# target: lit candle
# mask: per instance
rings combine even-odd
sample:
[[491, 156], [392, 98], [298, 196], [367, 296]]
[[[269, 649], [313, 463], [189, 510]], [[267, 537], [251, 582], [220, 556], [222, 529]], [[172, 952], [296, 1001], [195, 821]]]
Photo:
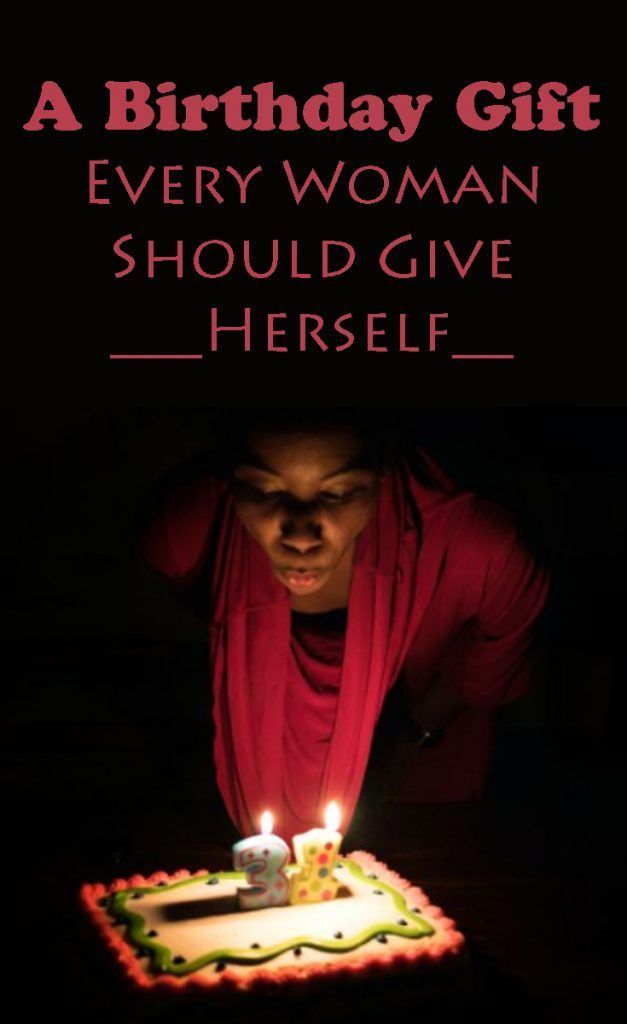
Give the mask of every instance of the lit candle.
[[261, 818], [261, 834], [244, 839], [233, 845], [234, 870], [244, 872], [249, 886], [237, 888], [238, 905], [240, 910], [250, 910], [287, 904], [289, 893], [289, 880], [284, 870], [289, 860], [290, 850], [286, 843], [279, 837], [272, 834], [273, 818], [271, 812], [265, 811]]
[[294, 850], [300, 870], [291, 877], [291, 883], [289, 900], [291, 904], [307, 903], [333, 899], [336, 895], [339, 883], [333, 875], [333, 870], [343, 836], [338, 831], [340, 816], [338, 804], [333, 802], [328, 805], [325, 817], [325, 828], [317, 828], [293, 837]]

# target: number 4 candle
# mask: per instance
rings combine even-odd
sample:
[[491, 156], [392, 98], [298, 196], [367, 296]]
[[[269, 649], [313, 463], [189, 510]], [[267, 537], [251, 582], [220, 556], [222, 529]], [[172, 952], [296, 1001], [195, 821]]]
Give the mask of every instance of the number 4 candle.
[[325, 817], [325, 828], [317, 828], [293, 837], [293, 847], [300, 870], [291, 877], [289, 903], [294, 904], [314, 902], [333, 899], [336, 895], [339, 883], [333, 875], [333, 870], [342, 840], [342, 836], [338, 830], [340, 817], [338, 805], [333, 802], [328, 805]]
[[249, 886], [237, 888], [238, 907], [242, 910], [250, 910], [287, 904], [289, 893], [289, 881], [284, 869], [288, 862], [290, 853], [288, 845], [279, 837], [272, 834], [273, 818], [271, 812], [267, 811], [262, 815], [261, 824], [262, 834], [246, 838], [233, 845], [234, 870], [244, 871]]

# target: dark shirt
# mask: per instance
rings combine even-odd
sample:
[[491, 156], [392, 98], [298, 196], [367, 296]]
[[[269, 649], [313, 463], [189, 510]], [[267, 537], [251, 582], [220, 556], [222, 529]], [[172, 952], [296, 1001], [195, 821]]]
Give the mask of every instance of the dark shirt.
[[345, 632], [347, 621], [348, 608], [337, 608], [328, 611], [313, 613], [292, 610], [292, 624], [298, 629], [326, 633], [340, 633]]

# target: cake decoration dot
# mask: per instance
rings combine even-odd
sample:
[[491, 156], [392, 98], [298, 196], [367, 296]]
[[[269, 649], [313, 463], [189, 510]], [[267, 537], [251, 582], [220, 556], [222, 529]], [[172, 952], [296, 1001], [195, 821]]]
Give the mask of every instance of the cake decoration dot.
[[156, 930], [152, 929], [147, 933], [147, 934], [149, 938], [154, 938], [158, 936], [158, 932]]
[[407, 925], [407, 921], [404, 919], [399, 919], [397, 922], [398, 924], [402, 926], [406, 926]]
[[302, 949], [299, 947], [295, 947], [293, 951], [296, 957], [300, 957], [302, 954]]
[[309, 848], [309, 854], [311, 855], [315, 855], [318, 851], [318, 850], [316, 846], [313, 846]]
[[325, 849], [330, 850], [332, 849], [333, 845], [331, 842], [327, 842], [326, 844], [325, 842]]
[[320, 889], [322, 883], [318, 880], [316, 880], [311, 883], [311, 888], [312, 892], [318, 892]]
[[334, 934], [334, 938], [337, 939], [342, 939], [343, 937], [343, 933], [340, 931], [339, 931]]
[[308, 894], [306, 889], [301, 889], [298, 894], [300, 899], [304, 899], [306, 898]]
[[255, 949], [257, 949], [261, 948], [259, 943], [252, 943], [250, 948]]
[[378, 879], [378, 875], [373, 873], [371, 873], [366, 876], [372, 879]]
[[328, 855], [323, 853], [319, 855], [318, 859], [319, 863], [324, 864], [328, 862]]
[[327, 876], [328, 874], [328, 869], [326, 868], [321, 868], [318, 873], [319, 877], [323, 878]]
[[219, 878], [215, 876], [213, 876], [205, 883], [208, 885], [215, 885], [219, 883]]
[[168, 883], [165, 881], [161, 881], [156, 884], [160, 887], [166, 887]]
[[144, 893], [133, 893], [131, 897], [132, 899], [137, 900], [143, 898]]
[[377, 941], [383, 944], [387, 943], [388, 939], [387, 939], [386, 935], [382, 934], [377, 935]]
[[374, 889], [373, 891], [372, 889], [373, 894], [378, 895], [384, 895], [383, 891], [379, 889]]
[[172, 962], [175, 964], [181, 964], [186, 962], [186, 958], [182, 955], [178, 955], [174, 957]]
[[216, 967], [215, 969], [217, 973], [222, 972], [226, 967], [226, 963], [222, 961], [220, 961], [216, 963]]
[[333, 898], [333, 893], [329, 890], [324, 890], [322, 893], [322, 899], [325, 900], [329, 900]]

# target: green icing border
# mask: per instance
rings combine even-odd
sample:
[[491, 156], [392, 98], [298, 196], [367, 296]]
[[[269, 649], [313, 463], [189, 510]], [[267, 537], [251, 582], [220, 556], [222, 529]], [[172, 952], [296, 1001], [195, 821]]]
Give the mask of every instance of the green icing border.
[[365, 929], [349, 939], [317, 940], [307, 935], [298, 936], [277, 945], [255, 949], [219, 949], [183, 964], [174, 964], [172, 950], [149, 937], [145, 930], [144, 917], [126, 907], [127, 901], [136, 893], [147, 894], [172, 890], [214, 878], [229, 880], [245, 880], [245, 872], [213, 872], [184, 879], [167, 886], [160, 885], [128, 888], [111, 895], [107, 902], [109, 913], [120, 922], [127, 921], [126, 937], [134, 945], [150, 954], [152, 969], [159, 973], [167, 973], [177, 976], [186, 976], [212, 963], [261, 964], [296, 947], [307, 947], [326, 952], [350, 952], [381, 934], [393, 934], [414, 939], [433, 935], [436, 931], [425, 919], [410, 911], [402, 892], [379, 879], [371, 879], [356, 862], [344, 857], [340, 863], [348, 868], [352, 876], [362, 882], [370, 883], [392, 896], [396, 909], [412, 923], [413, 927], [384, 922]]

